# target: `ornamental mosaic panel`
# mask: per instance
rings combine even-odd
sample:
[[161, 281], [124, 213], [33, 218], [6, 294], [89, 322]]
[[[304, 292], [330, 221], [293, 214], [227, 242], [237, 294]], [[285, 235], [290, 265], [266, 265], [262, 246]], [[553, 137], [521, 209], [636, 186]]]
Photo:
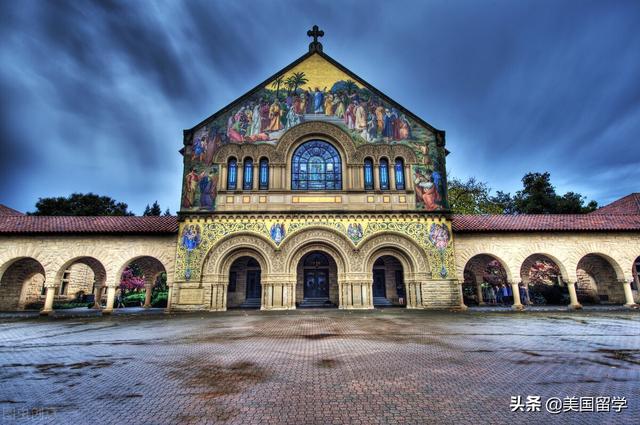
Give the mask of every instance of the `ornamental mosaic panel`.
[[415, 181], [417, 208], [421, 210], [434, 211], [447, 209], [446, 192], [445, 149], [438, 145], [436, 134], [407, 115], [400, 106], [378, 96], [371, 87], [347, 74], [320, 55], [316, 53], [246, 96], [238, 100], [222, 113], [214, 115], [206, 124], [196, 129], [184, 155], [184, 167], [183, 192], [181, 206], [182, 211], [215, 211], [216, 187], [219, 176], [219, 168], [214, 162], [216, 152], [225, 145], [260, 144], [276, 145], [284, 133], [305, 122], [317, 121], [333, 123], [346, 132], [357, 146], [399, 144], [409, 147], [415, 154], [417, 161], [408, 177]]
[[210, 250], [224, 237], [235, 234], [248, 233], [260, 235], [269, 240], [275, 253], [286, 240], [306, 229], [313, 227], [327, 228], [346, 236], [354, 249], [359, 248], [362, 242], [372, 236], [389, 232], [399, 233], [412, 239], [423, 249], [427, 256], [433, 279], [455, 279], [455, 262], [451, 226], [450, 222], [426, 217], [418, 217], [411, 221], [403, 220], [398, 217], [383, 217], [373, 218], [362, 216], [360, 217], [330, 217], [315, 219], [284, 217], [275, 218], [267, 217], [258, 221], [240, 217], [193, 222], [187, 221], [180, 226], [180, 239], [177, 252], [176, 269], [176, 281], [199, 281], [203, 265]]

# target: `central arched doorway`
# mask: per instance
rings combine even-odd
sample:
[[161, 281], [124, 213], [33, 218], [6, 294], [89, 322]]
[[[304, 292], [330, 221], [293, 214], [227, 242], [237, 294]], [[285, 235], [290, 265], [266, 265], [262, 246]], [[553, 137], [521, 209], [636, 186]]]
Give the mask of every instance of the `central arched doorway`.
[[393, 256], [389, 255], [383, 255], [375, 261], [372, 272], [373, 276], [372, 292], [373, 304], [376, 307], [381, 307], [406, 304], [406, 296], [404, 284], [404, 272], [401, 262]]
[[246, 255], [235, 260], [230, 268], [228, 286], [228, 298], [227, 305], [231, 308], [235, 307], [244, 308], [261, 308], [262, 287], [261, 282], [261, 268], [259, 263], [253, 258]]
[[302, 308], [309, 307], [335, 307], [337, 299], [337, 268], [333, 259], [328, 255], [321, 251], [312, 251], [302, 258], [298, 267], [298, 286], [302, 293], [302, 300], [297, 305]]

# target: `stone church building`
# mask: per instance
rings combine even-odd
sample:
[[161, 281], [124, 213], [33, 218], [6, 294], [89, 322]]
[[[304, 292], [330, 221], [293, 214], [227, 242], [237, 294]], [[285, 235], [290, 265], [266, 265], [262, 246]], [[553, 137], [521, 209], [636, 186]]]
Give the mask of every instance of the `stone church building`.
[[[608, 303], [635, 306], [640, 268], [640, 193], [633, 194], [587, 215], [453, 215], [447, 202], [446, 133], [425, 122], [326, 54], [317, 38], [324, 34], [314, 27], [308, 52], [219, 111], [184, 132], [181, 154], [184, 160], [181, 207], [177, 217], [30, 217], [0, 206], [0, 310], [20, 310], [40, 301], [43, 313], [52, 313], [54, 302], [73, 298], [78, 292], [95, 294], [96, 307], [111, 313], [123, 271], [133, 263], [143, 272], [148, 294], [160, 274], [165, 273], [169, 290], [168, 310], [224, 311], [231, 308], [282, 310], [310, 307], [361, 309], [396, 306], [417, 309], [465, 309], [465, 303], [492, 303], [490, 287], [507, 288], [512, 306], [518, 310], [534, 300], [529, 294], [543, 269], [549, 286], [560, 289], [572, 309], [584, 303]], [[528, 296], [521, 300], [521, 286]]]

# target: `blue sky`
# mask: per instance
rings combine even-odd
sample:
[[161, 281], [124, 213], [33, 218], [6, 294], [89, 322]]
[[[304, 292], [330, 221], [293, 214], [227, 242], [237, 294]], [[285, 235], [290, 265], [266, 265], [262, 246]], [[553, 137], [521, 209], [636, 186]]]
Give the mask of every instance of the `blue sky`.
[[432, 125], [447, 131], [449, 175], [461, 178], [475, 176], [497, 190], [514, 192], [521, 187], [520, 179], [527, 171], [549, 171], [559, 193], [573, 190], [604, 204], [640, 188], [640, 1], [569, 0], [423, 1], [134, 1], [26, 1], [0, 1], [0, 138], [0, 202], [23, 211], [33, 210], [37, 198], [93, 191], [127, 203], [137, 215], [155, 199], [175, 213], [180, 200], [182, 130], [193, 126], [309, 50], [306, 31], [315, 23], [325, 30], [324, 51]]

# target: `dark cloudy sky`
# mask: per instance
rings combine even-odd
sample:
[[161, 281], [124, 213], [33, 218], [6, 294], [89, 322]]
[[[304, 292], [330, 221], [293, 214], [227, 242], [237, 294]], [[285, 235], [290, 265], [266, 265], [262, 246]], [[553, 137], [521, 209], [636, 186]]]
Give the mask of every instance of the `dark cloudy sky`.
[[115, 1], [0, 1], [0, 178], [0, 202], [23, 211], [33, 210], [37, 198], [92, 191], [124, 201], [139, 215], [146, 204], [158, 200], [163, 208], [177, 209], [180, 195], [182, 129], [193, 126], [308, 50], [307, 29], [317, 22], [325, 32], [324, 51], [434, 126], [447, 131], [449, 174], [462, 178], [476, 176], [494, 188], [514, 192], [527, 171], [550, 171], [559, 192], [578, 191], [603, 204], [640, 188], [640, 0], [593, 1], [575, 0], [330, 1]]

